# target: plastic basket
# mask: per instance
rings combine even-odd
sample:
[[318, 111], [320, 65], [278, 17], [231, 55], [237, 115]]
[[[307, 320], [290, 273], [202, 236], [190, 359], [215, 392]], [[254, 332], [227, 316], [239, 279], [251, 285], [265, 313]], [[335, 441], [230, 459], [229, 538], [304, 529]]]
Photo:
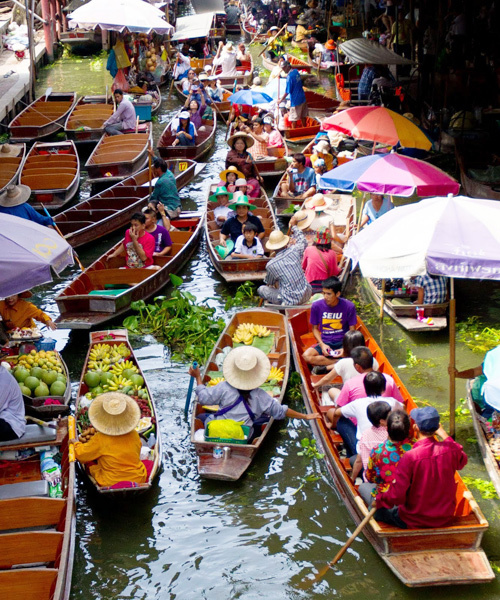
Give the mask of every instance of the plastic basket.
[[41, 338], [41, 339], [35, 342], [35, 347], [37, 351], [51, 351], [55, 350], [56, 344], [56, 340], [49, 338]]
[[248, 440], [250, 432], [250, 426], [241, 425], [246, 439], [239, 440], [241, 439], [228, 439], [213, 437], [208, 437], [208, 422], [205, 427], [205, 441], [220, 444], [236, 444], [243, 445], [248, 444]]

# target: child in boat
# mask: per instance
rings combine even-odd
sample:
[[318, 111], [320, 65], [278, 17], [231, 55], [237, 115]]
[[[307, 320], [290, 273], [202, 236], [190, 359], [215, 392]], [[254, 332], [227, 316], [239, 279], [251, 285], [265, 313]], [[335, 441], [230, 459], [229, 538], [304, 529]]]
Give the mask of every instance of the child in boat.
[[268, 142], [268, 147], [273, 148], [280, 148], [284, 147], [284, 142], [282, 137], [278, 130], [274, 126], [274, 122], [272, 116], [267, 116], [263, 118], [263, 123], [264, 131], [269, 135]]
[[258, 258], [264, 256], [264, 250], [261, 242], [257, 236], [258, 231], [256, 226], [252, 223], [246, 223], [243, 227], [243, 234], [239, 236], [235, 244], [234, 252], [230, 255], [232, 259], [239, 259]]
[[90, 463], [88, 470], [99, 486], [107, 487], [115, 485], [120, 482], [146, 483], [148, 476], [146, 466], [140, 459], [140, 454], [142, 445], [139, 435], [135, 429], [141, 417], [141, 410], [133, 398], [121, 393], [109, 392], [98, 396], [92, 401], [88, 411], [88, 417], [96, 432], [89, 441], [83, 443], [77, 440], [70, 440], [74, 445], [76, 458], [83, 464]]
[[217, 206], [213, 210], [216, 223], [220, 229], [228, 218], [235, 216], [235, 212], [229, 206], [229, 201], [233, 199], [233, 194], [228, 193], [228, 191], [224, 186], [219, 186], [214, 193], [209, 198], [209, 202], [216, 202]]
[[153, 256], [164, 256], [170, 253], [172, 242], [169, 231], [162, 226], [157, 224], [157, 214], [155, 210], [148, 208], [142, 212], [146, 217], [146, 231], [154, 237], [155, 241], [155, 247]]
[[0, 315], [5, 325], [7, 330], [12, 330], [18, 328], [36, 328], [35, 320], [43, 323], [53, 331], [57, 328], [49, 315], [48, 315], [31, 303], [25, 300], [33, 295], [30, 291], [26, 291], [19, 294], [9, 296], [0, 302]]
[[153, 266], [153, 256], [155, 248], [155, 240], [153, 236], [146, 231], [146, 218], [144, 214], [140, 213], [135, 213], [132, 217], [130, 223], [131, 227], [126, 231], [124, 240], [113, 253], [106, 257], [106, 263], [112, 259], [125, 254], [126, 258], [126, 264], [124, 268], [148, 268]]
[[[248, 195], [251, 203], [255, 197], [255, 193], [256, 189], [255, 185], [250, 184], [246, 179], [242, 178], [243, 179], [238, 179], [235, 183], [236, 190], [235, 195], [237, 194]], [[259, 191], [260, 193], [260, 188]]]
[[220, 179], [219, 186], [224, 186], [227, 190], [231, 194], [236, 191], [236, 181], [238, 180], [245, 179], [245, 175], [234, 166], [229, 167], [220, 173]]
[[315, 173], [316, 179], [316, 190], [320, 193], [326, 193], [329, 191], [321, 188], [321, 178], [323, 174], [327, 172], [326, 164], [323, 158], [317, 158], [314, 164], [313, 168]]

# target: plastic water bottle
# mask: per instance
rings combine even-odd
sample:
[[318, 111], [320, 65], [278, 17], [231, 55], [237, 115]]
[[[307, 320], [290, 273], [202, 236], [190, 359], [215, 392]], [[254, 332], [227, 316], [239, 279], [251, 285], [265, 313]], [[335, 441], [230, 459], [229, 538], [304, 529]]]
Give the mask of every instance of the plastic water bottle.
[[149, 436], [147, 444], [148, 446], [148, 447], [152, 449], [156, 444], [156, 438], [154, 433], [153, 433]]

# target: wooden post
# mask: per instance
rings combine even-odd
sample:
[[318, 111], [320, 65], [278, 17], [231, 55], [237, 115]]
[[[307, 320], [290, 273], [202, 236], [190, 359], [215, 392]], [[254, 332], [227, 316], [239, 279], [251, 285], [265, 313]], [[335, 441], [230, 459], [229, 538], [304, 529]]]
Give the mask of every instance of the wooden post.
[[449, 396], [450, 419], [449, 426], [449, 433], [451, 437], [455, 437], [455, 377], [454, 372], [456, 364], [456, 350], [455, 346], [456, 340], [456, 302], [454, 294], [454, 279], [450, 277], [450, 292], [449, 315], [449, 347], [450, 357], [449, 361], [450, 371], [450, 380], [449, 385], [450, 389]]
[[41, 0], [42, 17], [44, 20], [43, 28], [44, 34], [45, 46], [49, 62], [53, 62], [54, 58], [53, 45], [51, 33], [50, 16], [50, 9], [49, 0]]
[[381, 321], [383, 318], [384, 308], [385, 298], [386, 280], [382, 278], [381, 287], [381, 296], [380, 311], [380, 315], [379, 316]]

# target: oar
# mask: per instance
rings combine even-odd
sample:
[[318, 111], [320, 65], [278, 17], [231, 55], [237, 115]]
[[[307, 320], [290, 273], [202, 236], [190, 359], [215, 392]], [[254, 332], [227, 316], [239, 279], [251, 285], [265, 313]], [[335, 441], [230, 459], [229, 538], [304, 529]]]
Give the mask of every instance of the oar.
[[216, 102], [214, 100], [213, 102], [213, 106], [214, 106], [217, 113], [219, 115], [226, 126], [227, 128], [227, 123], [226, 119], [225, 119], [220, 111], [220, 110], [217, 106]]
[[[190, 404], [191, 397], [194, 385], [195, 378], [191, 377], [189, 384], [186, 400], [184, 412], [185, 417], [187, 418], [187, 416]], [[192, 365], [192, 368], [195, 369], [198, 367], [198, 364], [195, 360]]]
[[48, 87], [45, 92], [45, 101], [49, 100], [48, 99], [48, 98], [52, 92], [52, 87]]
[[376, 506], [374, 506], [360, 523], [353, 533], [331, 562], [330, 562], [318, 572], [315, 578], [311, 580], [306, 580], [301, 587], [307, 589], [322, 579], [329, 569], [339, 561], [352, 543], [365, 527], [371, 519], [377, 510]]
[[271, 38], [259, 54], [258, 57], [260, 57], [264, 52], [274, 41], [282, 32], [288, 25], [288, 23], [286, 23], [273, 38]]
[[[148, 160], [149, 180], [149, 196], [151, 196], [152, 192], [152, 156], [150, 152], [148, 152]], [[152, 144], [150, 144], [150, 150], [152, 150]]]
[[[75, 250], [73, 249], [72, 248], [73, 255], [82, 271], [83, 273], [85, 269], [78, 256]], [[53, 221], [53, 225], [55, 229], [62, 238], [65, 239], [65, 237], [61, 231], [58, 227], [56, 223], [52, 220]], [[48, 217], [52, 219], [51, 215], [50, 214], [46, 208], [43, 203], [39, 203], [44, 211]]]
[[25, 415], [25, 420], [30, 421], [44, 428], [57, 429], [57, 425], [50, 423], [44, 422], [43, 420], [30, 416]]
[[[74, 415], [68, 415], [68, 436], [69, 440], [76, 439], [76, 424]], [[74, 443], [70, 443], [68, 450], [68, 456], [69, 462], [75, 462], [75, 458]]]

